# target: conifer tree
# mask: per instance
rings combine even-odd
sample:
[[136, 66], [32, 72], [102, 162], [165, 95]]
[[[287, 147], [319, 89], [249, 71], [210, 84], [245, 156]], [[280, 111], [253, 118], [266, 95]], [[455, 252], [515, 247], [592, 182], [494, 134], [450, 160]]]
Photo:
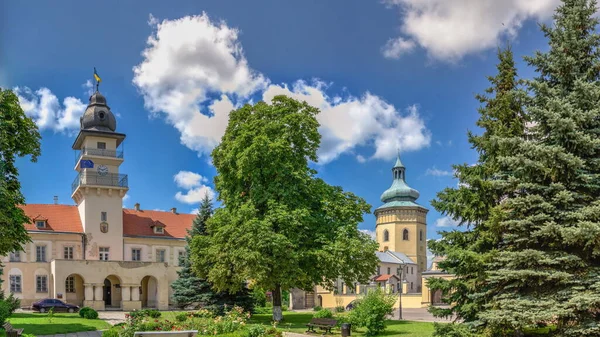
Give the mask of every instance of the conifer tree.
[[206, 194], [200, 205], [198, 213], [186, 238], [188, 244], [186, 247], [186, 257], [180, 261], [182, 269], [178, 271], [179, 278], [172, 283], [173, 293], [173, 298], [180, 307], [184, 307], [194, 303], [204, 305], [211, 304], [214, 294], [209, 283], [205, 280], [200, 279], [192, 271], [190, 261], [188, 257], [190, 253], [189, 248], [189, 244], [193, 237], [197, 235], [204, 235], [207, 221], [213, 213], [213, 208], [211, 199]]
[[180, 307], [185, 307], [190, 305], [194, 305], [213, 308], [219, 311], [223, 310], [224, 306], [230, 306], [237, 305], [242, 307], [247, 310], [252, 310], [253, 306], [253, 300], [247, 287], [241, 287], [241, 290], [232, 294], [225, 292], [215, 292], [212, 286], [207, 280], [199, 278], [192, 270], [189, 257], [190, 253], [189, 245], [191, 241], [195, 236], [206, 235], [206, 224], [214, 212], [212, 200], [205, 194], [199, 208], [198, 213], [186, 238], [187, 243], [186, 250], [186, 258], [182, 261], [182, 269], [178, 272], [179, 278], [173, 282], [172, 287], [174, 291], [173, 298]]
[[[448, 308], [430, 308], [432, 314], [442, 317], [453, 315], [459, 318], [473, 329], [482, 329], [482, 323], [479, 319], [478, 315], [486, 301], [485, 291], [487, 284], [486, 263], [491, 260], [497, 251], [499, 236], [491, 231], [488, 224], [490, 212], [502, 199], [506, 192], [503, 185], [497, 182], [503, 174], [500, 159], [515, 148], [502, 145], [500, 140], [507, 137], [523, 137], [525, 120], [522, 105], [526, 95], [520, 86], [511, 48], [498, 49], [497, 76], [487, 77], [491, 85], [484, 94], [476, 96], [481, 104], [479, 111], [480, 117], [476, 124], [484, 131], [479, 135], [469, 132], [468, 138], [473, 147], [479, 154], [478, 162], [474, 165], [454, 165], [455, 173], [460, 182], [459, 187], [446, 189], [438, 194], [437, 200], [432, 201], [433, 206], [440, 212], [460, 221], [466, 228], [462, 231], [457, 230], [442, 232], [441, 240], [429, 242], [430, 249], [437, 255], [446, 256], [445, 260], [438, 264], [441, 268], [457, 276], [454, 280], [449, 280], [430, 278], [428, 282], [431, 291], [442, 290], [446, 302], [452, 305]], [[446, 325], [436, 327], [437, 336], [447, 336], [450, 330], [458, 329], [454, 332], [459, 335], [465, 331], [463, 327]]]
[[515, 136], [502, 142], [519, 148], [501, 161], [509, 174], [501, 179], [511, 191], [503, 202], [491, 211], [490, 231], [502, 234], [499, 251], [488, 265], [489, 279], [487, 294], [492, 300], [479, 315], [485, 325], [520, 335], [525, 328], [548, 323], [556, 325], [556, 336], [600, 336], [600, 202], [600, 37], [596, 31], [598, 20], [594, 15], [597, 9], [596, 0], [564, 0], [555, 13], [553, 27], [542, 25], [542, 31], [549, 41], [550, 49], [525, 59], [537, 72], [539, 76], [527, 83], [532, 97], [526, 109], [533, 122], [527, 142]]

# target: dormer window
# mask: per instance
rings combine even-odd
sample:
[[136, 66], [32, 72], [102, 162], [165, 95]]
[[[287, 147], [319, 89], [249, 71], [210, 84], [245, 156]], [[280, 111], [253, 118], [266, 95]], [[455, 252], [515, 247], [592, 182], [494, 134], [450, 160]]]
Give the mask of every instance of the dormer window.
[[47, 228], [46, 227], [46, 221], [44, 220], [37, 220], [35, 221], [36, 227], [36, 228], [41, 229]]
[[155, 226], [154, 229], [154, 233], [159, 234], [164, 234], [164, 227], [160, 226]]

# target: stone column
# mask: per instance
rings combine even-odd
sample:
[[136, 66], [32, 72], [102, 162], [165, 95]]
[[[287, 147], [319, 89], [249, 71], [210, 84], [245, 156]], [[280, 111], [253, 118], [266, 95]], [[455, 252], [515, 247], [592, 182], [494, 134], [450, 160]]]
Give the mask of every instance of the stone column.
[[93, 284], [85, 283], [84, 286], [85, 290], [84, 291], [84, 300], [83, 305], [89, 307], [93, 307], [94, 305], [94, 293]]
[[95, 284], [94, 295], [94, 300], [97, 301], [103, 301], [103, 284]]
[[131, 299], [130, 291], [130, 287], [128, 286], [123, 286], [122, 285], [121, 290], [122, 301], [130, 301]]
[[139, 291], [140, 286], [139, 285], [137, 286], [132, 286], [131, 289], [131, 297], [132, 301], [139, 301], [140, 299], [140, 295]]

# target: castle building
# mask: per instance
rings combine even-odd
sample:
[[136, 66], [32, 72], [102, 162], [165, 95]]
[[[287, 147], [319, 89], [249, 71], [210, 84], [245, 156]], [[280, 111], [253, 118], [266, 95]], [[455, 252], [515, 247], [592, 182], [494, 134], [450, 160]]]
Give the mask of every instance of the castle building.
[[72, 147], [77, 153], [75, 167], [76, 177], [72, 184], [72, 195], [75, 205], [44, 204], [30, 204], [22, 207], [28, 217], [33, 220], [33, 224], [25, 224], [32, 241], [24, 245], [21, 250], [2, 258], [4, 269], [2, 288], [6, 293], [11, 292], [26, 306], [40, 299], [56, 298], [73, 304], [87, 306], [100, 310], [111, 308], [126, 310], [140, 309], [144, 306], [167, 310], [172, 291], [170, 285], [177, 277], [178, 264], [185, 255], [185, 237], [195, 216], [191, 214], [177, 214], [175, 207], [169, 212], [142, 210], [138, 203], [134, 209], [123, 209], [123, 199], [128, 191], [128, 176], [119, 172], [119, 167], [124, 161], [123, 143], [127, 135], [116, 132], [116, 120], [103, 95], [97, 91], [90, 97], [89, 104], [80, 120], [80, 131]]
[[295, 289], [290, 292], [290, 303], [292, 308], [301, 309], [319, 306], [326, 308], [345, 306], [373, 287], [380, 287], [385, 288], [392, 293], [400, 293], [396, 305], [402, 300], [402, 308], [419, 308], [429, 305], [432, 297], [423, 281], [425, 277], [435, 277], [444, 273], [441, 271], [427, 273], [427, 255], [426, 251], [427, 229], [426, 217], [429, 210], [418, 204], [419, 192], [408, 185], [406, 181], [406, 169], [398, 156], [395, 164], [392, 169], [392, 185], [381, 196], [382, 205], [375, 209], [376, 225], [375, 238], [379, 245], [379, 250], [376, 254], [380, 262], [368, 284], [346, 285], [339, 279], [333, 291], [328, 290], [318, 286], [311, 292]]

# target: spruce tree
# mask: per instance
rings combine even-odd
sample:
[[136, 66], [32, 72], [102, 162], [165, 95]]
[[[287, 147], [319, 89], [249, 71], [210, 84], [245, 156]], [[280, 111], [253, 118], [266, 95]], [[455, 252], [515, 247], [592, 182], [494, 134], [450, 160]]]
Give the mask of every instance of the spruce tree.
[[206, 194], [199, 207], [198, 213], [186, 238], [187, 243], [186, 250], [186, 258], [181, 261], [182, 268], [178, 272], [179, 278], [171, 284], [174, 291], [173, 298], [181, 308], [192, 305], [206, 307], [221, 312], [227, 306], [237, 305], [249, 311], [253, 309], [253, 300], [247, 287], [241, 287], [240, 291], [231, 294], [226, 292], [215, 292], [212, 285], [207, 280], [199, 278], [192, 270], [189, 257], [190, 253], [189, 245], [192, 239], [196, 236], [206, 235], [206, 226], [214, 211], [212, 201]]
[[[453, 315], [460, 319], [472, 329], [484, 329], [478, 315], [486, 302], [485, 290], [487, 286], [486, 263], [491, 260], [496, 252], [500, 238], [497, 234], [491, 232], [488, 223], [491, 209], [498, 205], [506, 193], [504, 185], [497, 182], [503, 174], [499, 159], [515, 149], [503, 145], [500, 140], [507, 137], [523, 137], [526, 119], [522, 107], [526, 94], [520, 87], [511, 47], [498, 50], [497, 75], [488, 77], [491, 85], [483, 95], [476, 95], [482, 106], [478, 110], [480, 116], [476, 124], [484, 131], [479, 135], [469, 131], [468, 139], [480, 157], [475, 165], [454, 165], [455, 173], [460, 182], [458, 188], [448, 188], [438, 194], [437, 200], [432, 201], [432, 205], [440, 212], [461, 221], [461, 225], [467, 227], [461, 231], [457, 230], [441, 232], [442, 238], [437, 241], [433, 240], [429, 242], [430, 249], [437, 255], [446, 256], [445, 260], [439, 263], [440, 267], [457, 277], [452, 280], [429, 278], [428, 283], [431, 291], [442, 290], [444, 301], [451, 305], [447, 308], [430, 308], [432, 314], [442, 317]], [[436, 336], [447, 336], [453, 329], [458, 336], [466, 331], [460, 326], [445, 325], [436, 327]]]
[[600, 36], [595, 32], [599, 21], [594, 15], [597, 9], [596, 0], [564, 0], [555, 13], [553, 27], [542, 25], [542, 31], [549, 41], [550, 49], [525, 59], [538, 73], [538, 77], [528, 82], [531, 98], [527, 105], [527, 111], [533, 122], [529, 130], [529, 139], [525, 141], [518, 137], [502, 140], [503, 144], [519, 147], [513, 154], [500, 159], [508, 174], [500, 178], [510, 190], [503, 202], [492, 210], [490, 217], [490, 231], [502, 234], [499, 251], [488, 265], [489, 279], [486, 295], [492, 299], [478, 315], [484, 324], [505, 332], [514, 330], [514, 335], [520, 335], [527, 328], [541, 324], [554, 324], [557, 329], [554, 334], [561, 336], [600, 336], [600, 200], [600, 47]]
[[182, 267], [178, 272], [179, 278], [172, 283], [173, 293], [173, 298], [181, 308], [194, 304], [199, 305], [207, 305], [212, 304], [214, 295], [210, 285], [206, 280], [202, 280], [193, 273], [190, 262], [188, 257], [190, 253], [189, 248], [189, 244], [193, 237], [197, 235], [204, 235], [207, 221], [213, 213], [213, 208], [211, 199], [206, 194], [200, 205], [198, 213], [186, 238], [188, 244], [186, 247], [186, 257], [179, 262]]

